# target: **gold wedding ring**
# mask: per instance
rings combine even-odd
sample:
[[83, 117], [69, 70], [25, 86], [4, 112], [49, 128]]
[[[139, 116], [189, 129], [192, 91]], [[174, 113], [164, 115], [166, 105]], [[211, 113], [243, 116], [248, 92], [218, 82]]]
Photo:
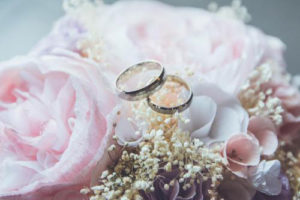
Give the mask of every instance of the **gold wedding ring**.
[[[165, 105], [160, 105], [152, 100], [154, 95], [154, 97], [161, 91], [159, 91], [147, 97], [147, 102], [150, 107], [155, 111], [164, 114], [173, 114], [177, 112], [181, 112], [188, 108], [192, 101], [193, 95], [192, 91], [190, 87], [183, 79], [178, 76], [172, 75], [167, 75], [166, 78], [165, 85], [169, 83], [170, 82], [177, 83], [181, 85], [186, 89], [188, 93], [184, 99], [177, 97], [176, 100], [181, 99], [181, 102], [178, 103], [174, 101], [173, 105], [169, 106]], [[167, 92], [166, 94], [167, 96], [163, 97], [159, 97], [164, 101], [168, 101], [170, 99], [168, 96]], [[161, 89], [162, 91], [163, 89], [164, 85]]]
[[[165, 77], [165, 70], [163, 66], [159, 63], [155, 61], [145, 61], [134, 65], [121, 72], [116, 81], [116, 89], [117, 87], [118, 96], [124, 99], [132, 101], [133, 100], [139, 100], [145, 98], [150, 95], [154, 92], [161, 86], [164, 81]], [[136, 81], [132, 81], [133, 77], [144, 73], [148, 72], [151, 71], [156, 72], [156, 75], [154, 75], [148, 80], [142, 79], [140, 82]], [[130, 82], [130, 80], [133, 85], [134, 89], [130, 89], [124, 86]], [[147, 83], [146, 84], [141, 86], [141, 82]]]
[[[117, 92], [119, 97], [131, 101], [140, 100], [146, 98], [149, 106], [155, 111], [164, 114], [173, 114], [177, 112], [181, 112], [188, 108], [191, 103], [193, 96], [192, 91], [190, 87], [183, 79], [178, 76], [174, 75], [165, 75], [165, 70], [163, 66], [159, 63], [155, 61], [145, 61], [136, 64], [122, 71], [116, 80], [116, 86]], [[188, 95], [185, 95], [185, 98], [177, 97], [176, 91], [182, 87], [186, 89]], [[169, 102], [166, 104], [160, 103], [162, 102]], [[170, 91], [167, 90], [169, 87]]]

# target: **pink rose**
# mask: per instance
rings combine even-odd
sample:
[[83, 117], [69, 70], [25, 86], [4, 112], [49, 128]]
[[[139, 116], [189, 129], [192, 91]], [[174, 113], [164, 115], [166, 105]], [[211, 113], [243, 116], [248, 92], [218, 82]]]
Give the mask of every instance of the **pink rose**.
[[182, 76], [187, 73], [191, 72], [201, 76], [211, 82], [215, 83], [224, 90], [230, 93], [235, 93], [247, 78], [249, 73], [262, 62], [269, 59], [276, 60], [280, 65], [282, 60], [282, 53], [284, 46], [279, 40], [265, 35], [255, 28], [246, 25], [242, 22], [237, 20], [224, 18], [212, 13], [196, 8], [181, 8], [169, 6], [158, 2], [146, 1], [121, 1], [112, 5], [99, 7], [94, 17], [89, 21], [93, 21], [95, 30], [101, 39], [100, 64], [105, 65], [108, 69], [116, 74], [126, 67], [146, 59], [152, 59], [160, 61], [166, 67], [169, 72], [179, 71]]
[[109, 114], [113, 109], [116, 103], [115, 97], [111, 94], [111, 90], [93, 62], [82, 58], [70, 52], [62, 51], [53, 55], [46, 55], [38, 58], [32, 57], [20, 57], [0, 64], [0, 164], [0, 199], [26, 199], [35, 200], [48, 199], [54, 200], [85, 199], [79, 192], [81, 187], [89, 185], [91, 173], [97, 162], [100, 158], [104, 167], [108, 158], [105, 151], [110, 142], [111, 136], [111, 122], [109, 122]]

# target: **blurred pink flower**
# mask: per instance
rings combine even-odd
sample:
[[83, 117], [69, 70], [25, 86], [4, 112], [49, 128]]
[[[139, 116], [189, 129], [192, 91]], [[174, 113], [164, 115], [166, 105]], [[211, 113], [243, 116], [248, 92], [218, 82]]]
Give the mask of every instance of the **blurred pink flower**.
[[290, 85], [282, 84], [283, 85], [278, 85], [274, 92], [274, 96], [276, 96], [281, 100], [283, 108], [284, 108], [283, 119], [283, 123], [281, 127], [280, 128], [280, 137], [285, 138], [289, 140], [293, 139], [295, 137], [299, 137], [300, 123], [300, 94], [298, 90], [294, 87]]
[[167, 69], [167, 71], [172, 72], [179, 71], [183, 77], [184, 73], [191, 71], [209, 81], [215, 83], [224, 90], [230, 93], [234, 93], [238, 91], [240, 86], [244, 83], [251, 71], [258, 65], [266, 60], [273, 60], [283, 66], [282, 52], [285, 46], [278, 39], [271, 37], [265, 35], [255, 28], [246, 25], [241, 21], [227, 18], [196, 8], [181, 8], [169, 6], [158, 2], [150, 1], [121, 1], [112, 5], [106, 6], [100, 6], [95, 19], [94, 27], [102, 41], [102, 45], [101, 64], [105, 65], [108, 69], [116, 74], [126, 67], [146, 59], [152, 59], [160, 61]]
[[286, 76], [285, 71], [278, 67], [273, 69], [273, 76], [270, 82], [266, 83], [263, 87], [266, 89], [272, 89], [272, 96], [277, 97], [281, 101], [281, 105], [284, 111], [283, 114], [283, 122], [279, 128], [278, 134], [280, 138], [289, 141], [296, 137], [300, 137], [299, 130], [300, 132], [300, 93], [298, 89], [294, 86], [290, 84], [289, 80]]
[[270, 155], [274, 153], [277, 149], [278, 145], [277, 131], [275, 126], [273, 122], [269, 119], [265, 117], [252, 117], [250, 120], [248, 130], [252, 134], [256, 137], [259, 142], [260, 146], [262, 149], [262, 154], [265, 155]]
[[108, 158], [105, 151], [111, 140], [111, 127], [112, 123], [108, 121], [110, 114], [116, 103], [116, 99], [112, 94], [102, 75], [93, 62], [82, 58], [75, 54], [66, 51], [62, 51], [54, 55], [49, 55], [37, 57], [19, 57], [7, 62], [0, 63], [0, 144], [1, 148], [0, 155], [0, 199], [28, 199], [32, 200], [49, 199], [57, 200], [80, 199], [84, 198], [79, 192], [79, 188], [85, 185], [89, 185], [91, 173], [97, 162], [100, 158], [104, 168], [107, 164]]

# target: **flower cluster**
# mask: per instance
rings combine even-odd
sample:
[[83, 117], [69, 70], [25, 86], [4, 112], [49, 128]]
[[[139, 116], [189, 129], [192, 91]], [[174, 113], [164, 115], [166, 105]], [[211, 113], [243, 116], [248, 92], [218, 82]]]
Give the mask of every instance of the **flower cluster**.
[[[213, 199], [217, 197], [216, 189], [222, 179], [223, 165], [223, 160], [219, 152], [220, 148], [216, 147], [211, 149], [206, 148], [203, 142], [196, 138], [192, 139], [188, 134], [177, 127], [179, 121], [187, 122], [178, 114], [173, 116], [163, 115], [150, 110], [145, 102], [140, 102], [139, 105], [132, 105], [133, 111], [139, 115], [148, 116], [146, 120], [151, 124], [148, 131], [143, 134], [143, 141], [140, 142], [137, 147], [132, 147], [125, 145], [120, 157], [114, 167], [103, 172], [97, 185], [92, 187], [93, 194], [91, 199], [141, 199], [143, 197], [147, 199], [156, 199], [152, 196], [158, 195], [159, 189], [167, 199], [174, 195], [173, 199], [179, 197], [191, 199], [197, 199], [196, 196], [201, 196], [207, 193]], [[205, 182], [207, 187], [201, 188]], [[118, 141], [118, 135], [114, 138]]]
[[[239, 195], [243, 196], [247, 199], [251, 199], [257, 193], [255, 198], [292, 196], [290, 190], [286, 183], [286, 179], [281, 174], [281, 165], [277, 158], [281, 161], [283, 156], [279, 157], [274, 154], [278, 146], [278, 129], [283, 123], [276, 123], [274, 112], [268, 112], [268, 105], [261, 106], [259, 111], [249, 117], [245, 110], [255, 110], [248, 107], [241, 107], [237, 98], [221, 90], [218, 86], [204, 81], [193, 84], [194, 99], [190, 107], [183, 114], [163, 115], [152, 111], [144, 101], [133, 103], [129, 109], [133, 117], [127, 119], [137, 126], [141, 126], [137, 121], [142, 119], [142, 123], [147, 124], [147, 129], [138, 133], [131, 128], [131, 133], [118, 129], [118, 122], [116, 122], [116, 134], [115, 138], [124, 148], [119, 159], [114, 167], [103, 172], [98, 183], [90, 189], [85, 189], [87, 194], [91, 195], [91, 199], [157, 199], [160, 195], [167, 199], [197, 199], [205, 196], [210, 199], [236, 199], [240, 197], [232, 195], [230, 191], [239, 189], [233, 186], [241, 187]], [[266, 65], [257, 68], [247, 81], [252, 87], [248, 90], [242, 88], [238, 96], [240, 99], [247, 100], [247, 94], [252, 93], [254, 88], [258, 91], [262, 88], [261, 94], [265, 91], [266, 85], [270, 83], [271, 77], [264, 78], [267, 70], [263, 70]], [[291, 160], [288, 169], [284, 171], [290, 177], [297, 175], [297, 166], [299, 161], [288, 153], [287, 157]], [[269, 102], [272, 98], [273, 92], [263, 98], [258, 95], [248, 96], [250, 102]], [[169, 101], [171, 100], [159, 97], [168, 91], [159, 91], [156, 100]], [[279, 115], [284, 112], [280, 98], [275, 98], [280, 102], [277, 108], [282, 110]], [[297, 190], [298, 179], [291, 178]], [[264, 81], [257, 84], [259, 78]], [[140, 135], [132, 136], [128, 139], [128, 135]], [[228, 122], [227, 116], [231, 116]], [[234, 189], [227, 186], [232, 185]]]
[[[52, 32], [35, 46], [29, 54], [0, 64], [0, 179], [0, 199], [15, 200], [27, 199], [36, 200], [44, 199], [63, 200], [115, 200], [154, 200], [158, 199], [183, 200], [278, 200], [300, 200], [300, 151], [299, 146], [300, 134], [300, 94], [297, 88], [290, 84], [290, 78], [284, 67], [283, 55], [284, 45], [279, 39], [264, 34], [257, 29], [245, 24], [250, 18], [246, 8], [236, 1], [229, 7], [217, 8], [216, 4], [210, 4], [211, 12], [200, 9], [173, 7], [158, 2], [144, 1], [122, 1], [107, 6], [102, 1], [76, 0], [64, 0], [67, 15], [57, 22]], [[162, 114], [154, 111], [144, 99], [133, 102], [122, 101], [114, 92], [116, 76], [128, 66], [148, 59], [160, 62], [168, 73], [180, 76], [190, 87], [193, 93], [193, 99], [186, 110], [172, 114]], [[166, 84], [151, 94], [151, 100], [171, 107], [183, 103], [185, 86], [177, 84]]]
[[282, 143], [276, 154], [277, 159], [280, 160], [283, 165], [283, 168], [287, 175], [292, 189], [293, 189], [294, 193], [293, 200], [296, 200], [300, 198], [300, 152], [298, 146], [297, 148], [297, 144], [299, 144], [299, 139], [290, 144], [286, 144], [288, 143], [282, 142]]

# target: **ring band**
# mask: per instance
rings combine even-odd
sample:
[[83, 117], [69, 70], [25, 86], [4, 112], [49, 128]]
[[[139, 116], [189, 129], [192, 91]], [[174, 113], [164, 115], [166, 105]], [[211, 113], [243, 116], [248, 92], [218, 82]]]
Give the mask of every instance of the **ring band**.
[[[118, 94], [118, 96], [124, 99], [132, 101], [139, 100], [145, 98], [153, 93], [160, 88], [165, 80], [165, 70], [163, 66], [159, 63], [155, 61], [144, 61], [131, 66], [122, 72], [120, 74], [116, 80], [116, 86]], [[132, 73], [137, 72], [135, 73], [141, 72], [144, 70], [158, 70], [160, 71], [158, 76], [156, 77], [145, 86], [141, 88], [135, 90], [129, 91], [124, 90], [120, 85], [120, 82], [132, 78]]]
[[177, 76], [173, 75], [167, 75], [166, 77], [166, 81], [164, 82], [171, 81], [177, 82], [183, 85], [189, 92], [187, 99], [185, 102], [177, 106], [171, 107], [160, 106], [152, 102], [150, 96], [147, 97], [147, 102], [150, 107], [155, 111], [164, 114], [173, 114], [177, 112], [181, 112], [188, 108], [191, 103], [193, 98], [193, 94], [191, 89], [189, 85], [181, 78]]

